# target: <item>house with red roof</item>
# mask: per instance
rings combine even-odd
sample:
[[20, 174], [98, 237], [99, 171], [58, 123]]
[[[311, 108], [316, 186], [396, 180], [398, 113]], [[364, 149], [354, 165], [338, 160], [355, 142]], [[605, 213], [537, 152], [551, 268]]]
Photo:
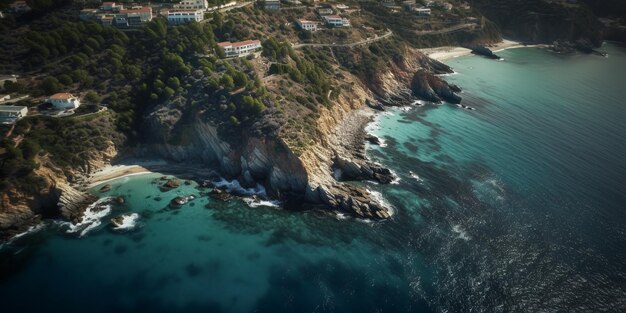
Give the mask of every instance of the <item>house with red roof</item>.
[[57, 93], [44, 100], [46, 101], [43, 102], [52, 104], [53, 108], [57, 110], [75, 109], [80, 106], [80, 102], [79, 98], [69, 93]]

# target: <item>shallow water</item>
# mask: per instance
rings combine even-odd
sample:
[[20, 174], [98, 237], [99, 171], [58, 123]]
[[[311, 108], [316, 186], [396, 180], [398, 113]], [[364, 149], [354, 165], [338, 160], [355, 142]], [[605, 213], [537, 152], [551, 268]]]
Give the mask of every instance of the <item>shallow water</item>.
[[[368, 129], [385, 140], [386, 147], [368, 147], [369, 157], [392, 168], [401, 178], [397, 185], [366, 184], [369, 189], [380, 192], [397, 210], [392, 220], [375, 223], [313, 213], [290, 213], [270, 205], [250, 207], [243, 198], [222, 202], [204, 196], [194, 183], [162, 194], [158, 187], [160, 174], [139, 175], [113, 182], [114, 189], [102, 196], [126, 196], [126, 205], [112, 205], [110, 214], [83, 237], [66, 233], [67, 225], [55, 225], [17, 240], [0, 253], [0, 299], [8, 312], [46, 311], [256, 312], [449, 312], [626, 311], [626, 162], [626, 109], [624, 83], [626, 68], [626, 49], [606, 44], [610, 58], [579, 55], [562, 56], [538, 49], [518, 49], [499, 52], [506, 60], [501, 62], [475, 57], [463, 57], [448, 62], [459, 73], [445, 78], [463, 87], [464, 104], [476, 108], [473, 112], [449, 105], [394, 109], [381, 115]], [[107, 221], [112, 217], [133, 212], [140, 215], [134, 230], [114, 231]], [[178, 209], [166, 208], [171, 198], [193, 194], [199, 197]]]

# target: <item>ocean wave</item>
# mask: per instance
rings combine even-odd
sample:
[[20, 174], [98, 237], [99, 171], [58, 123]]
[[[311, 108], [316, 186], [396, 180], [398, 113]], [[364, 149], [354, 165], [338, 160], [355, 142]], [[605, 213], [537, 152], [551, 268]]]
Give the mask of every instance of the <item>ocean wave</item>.
[[112, 197], [106, 197], [100, 199], [87, 207], [80, 222], [76, 223], [67, 223], [68, 228], [67, 233], [76, 233], [80, 232], [78, 237], [82, 237], [102, 224], [101, 219], [110, 214], [112, 209], [110, 204], [106, 204], [111, 201]]

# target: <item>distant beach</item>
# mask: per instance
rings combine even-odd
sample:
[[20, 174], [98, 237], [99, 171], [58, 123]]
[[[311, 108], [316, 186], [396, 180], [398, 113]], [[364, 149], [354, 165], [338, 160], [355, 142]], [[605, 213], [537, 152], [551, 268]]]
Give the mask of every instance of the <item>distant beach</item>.
[[[419, 50], [426, 55], [431, 58], [439, 61], [443, 61], [463, 56], [471, 55], [471, 49], [461, 47], [453, 46], [445, 46], [441, 47], [421, 49]], [[525, 45], [520, 42], [505, 39], [501, 42], [487, 47], [495, 53], [501, 51], [508, 49], [520, 48], [525, 47], [547, 47], [547, 45]]]

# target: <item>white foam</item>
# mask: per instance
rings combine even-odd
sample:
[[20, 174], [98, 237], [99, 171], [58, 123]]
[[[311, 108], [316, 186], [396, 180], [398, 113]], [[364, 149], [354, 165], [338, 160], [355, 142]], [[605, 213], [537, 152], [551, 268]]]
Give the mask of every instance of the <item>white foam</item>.
[[247, 195], [249, 196], [256, 195], [264, 197], [266, 196], [266, 189], [262, 185], [258, 184], [253, 188], [243, 188], [240, 184], [238, 180], [233, 180], [229, 181], [223, 178], [218, 181], [213, 181], [213, 184], [218, 188], [222, 189], [226, 189], [227, 192], [232, 193], [237, 193], [243, 195]]
[[281, 203], [280, 201], [274, 200], [262, 200], [251, 198], [247, 198], [243, 199], [247, 204], [247, 205], [253, 208], [260, 207], [280, 207]]
[[397, 185], [399, 184], [401, 180], [400, 176], [396, 174], [393, 170], [390, 170], [390, 171], [394, 178], [394, 179], [389, 183], [393, 185]]
[[122, 215], [122, 221], [120, 225], [118, 226], [113, 227], [114, 230], [131, 230], [135, 228], [139, 219], [139, 214], [135, 213], [131, 213], [131, 214]]
[[462, 229], [460, 225], [455, 225], [454, 227], [453, 225], [452, 231], [458, 234], [457, 238], [467, 241], [469, 241], [471, 238], [467, 233], [466, 231]]
[[36, 225], [31, 226], [25, 231], [21, 233], [15, 235], [5, 242], [4, 243], [0, 243], [0, 250], [1, 250], [6, 246], [10, 245], [11, 244], [16, 240], [20, 238], [30, 234], [35, 233], [45, 228], [45, 223], [41, 223]]
[[343, 213], [337, 212], [336, 215], [336, 219], [340, 220], [344, 220], [348, 219], [348, 216], [347, 215]]
[[375, 200], [384, 207], [389, 209], [388, 210], [389, 216], [391, 216], [395, 215], [395, 209], [383, 196], [380, 192], [371, 190], [370, 189], [366, 189], [366, 190], [374, 199]]
[[[68, 223], [68, 228], [67, 233], [75, 233], [79, 232], [79, 238], [84, 236], [91, 231], [101, 225], [101, 219], [110, 214], [111, 210], [111, 205], [104, 205], [102, 204], [108, 202], [112, 199], [109, 197], [99, 199], [99, 200], [87, 207], [80, 222], [76, 223], [77, 224]], [[93, 210], [97, 208], [99, 210]]]
[[420, 175], [418, 175], [412, 171], [409, 171], [410, 176], [414, 179], [418, 181], [422, 181], [422, 179], [418, 176]]

